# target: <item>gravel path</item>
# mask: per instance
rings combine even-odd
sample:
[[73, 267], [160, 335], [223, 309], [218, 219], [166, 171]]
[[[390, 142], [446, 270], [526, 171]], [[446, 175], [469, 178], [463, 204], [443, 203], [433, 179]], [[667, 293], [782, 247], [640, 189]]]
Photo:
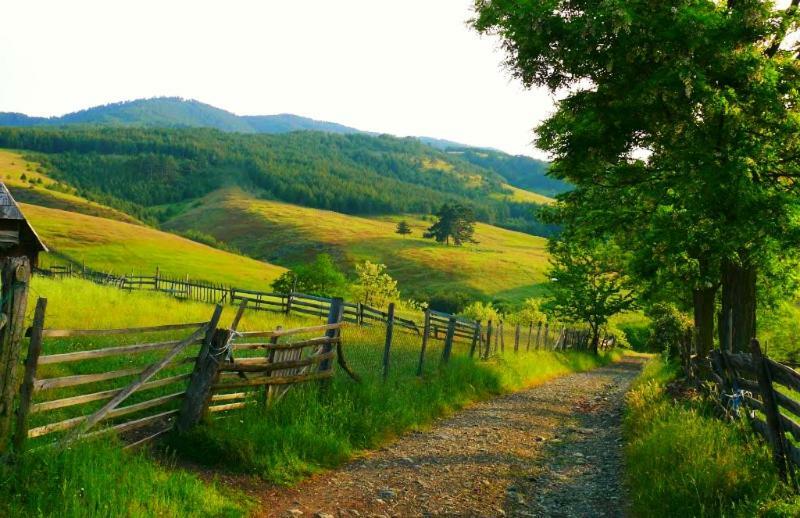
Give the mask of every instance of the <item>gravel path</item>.
[[407, 434], [393, 444], [336, 470], [318, 475], [291, 489], [272, 488], [263, 497], [259, 517], [303, 516], [325, 518], [352, 516], [515, 516], [611, 517], [624, 515], [624, 497], [620, 482], [621, 460], [620, 418], [624, 392], [641, 367], [640, 359], [627, 358], [619, 363], [587, 372], [560, 377], [533, 388], [480, 403], [436, 423], [430, 431]]

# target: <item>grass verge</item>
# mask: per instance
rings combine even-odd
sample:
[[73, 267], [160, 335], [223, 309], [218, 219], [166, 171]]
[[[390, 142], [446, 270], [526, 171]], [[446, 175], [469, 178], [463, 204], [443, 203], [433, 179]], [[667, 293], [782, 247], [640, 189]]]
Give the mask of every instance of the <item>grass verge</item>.
[[249, 503], [245, 496], [203, 481], [191, 474], [159, 465], [141, 454], [122, 451], [121, 445], [111, 441], [82, 442], [64, 450], [46, 448], [27, 453], [10, 464], [0, 463], [0, 516], [47, 516], [80, 517], [147, 516], [224, 517], [244, 516]]
[[397, 370], [386, 383], [382, 382], [377, 369], [369, 369], [359, 360], [367, 357], [368, 343], [350, 345], [358, 372], [365, 374], [363, 382], [358, 385], [339, 375], [326, 391], [311, 385], [289, 392], [283, 400], [267, 409], [255, 407], [225, 419], [219, 419], [198, 428], [189, 434], [172, 438], [172, 445], [182, 455], [202, 464], [253, 474], [271, 482], [287, 484], [322, 469], [334, 467], [364, 450], [374, 448], [402, 432], [423, 427], [435, 418], [456, 410], [471, 402], [545, 381], [557, 375], [586, 370], [611, 362], [619, 352], [598, 357], [583, 353], [562, 354], [550, 352], [510, 353], [488, 362], [471, 361], [467, 356], [454, 357], [447, 368], [430, 367], [422, 378], [414, 377], [412, 365], [418, 352], [410, 347], [405, 351], [396, 351], [393, 360]]
[[629, 487], [632, 511], [636, 516], [797, 516], [800, 511], [800, 503], [779, 481], [766, 446], [755, 438], [746, 428], [746, 423], [734, 424], [724, 422], [714, 417], [708, 405], [699, 400], [673, 401], [666, 392], [667, 384], [677, 376], [677, 368], [658, 357], [653, 357], [628, 393], [624, 427], [626, 438], [626, 480]]

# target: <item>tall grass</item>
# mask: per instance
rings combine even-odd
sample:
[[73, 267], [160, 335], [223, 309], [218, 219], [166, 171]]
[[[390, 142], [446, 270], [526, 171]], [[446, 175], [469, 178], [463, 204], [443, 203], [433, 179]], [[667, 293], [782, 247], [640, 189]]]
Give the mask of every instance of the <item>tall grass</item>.
[[726, 423], [712, 416], [709, 408], [699, 401], [689, 402], [672, 401], [666, 391], [667, 384], [676, 377], [676, 368], [657, 357], [650, 361], [628, 394], [624, 426], [626, 438], [626, 477], [633, 511], [640, 516], [752, 516], [766, 513], [777, 516], [797, 516], [800, 511], [800, 503], [790, 497], [778, 479], [767, 448], [740, 424]]
[[140, 454], [121, 451], [121, 445], [112, 441], [81, 442], [65, 450], [48, 448], [32, 452], [19, 457], [12, 464], [0, 463], [0, 515], [12, 517], [60, 516], [74, 518], [88, 517], [149, 516], [224, 517], [243, 516], [249, 504], [248, 499], [242, 494], [204, 482], [192, 474], [162, 466]]

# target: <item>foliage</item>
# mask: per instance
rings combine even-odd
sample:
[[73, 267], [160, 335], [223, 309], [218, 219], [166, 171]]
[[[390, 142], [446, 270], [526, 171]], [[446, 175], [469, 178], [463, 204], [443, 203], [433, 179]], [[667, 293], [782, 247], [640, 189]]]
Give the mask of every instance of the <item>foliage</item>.
[[585, 248], [574, 241], [552, 240], [550, 244], [552, 267], [549, 273], [552, 281], [548, 286], [549, 294], [545, 304], [547, 311], [568, 321], [584, 323], [589, 326], [592, 334], [592, 347], [596, 352], [600, 328], [615, 314], [631, 309], [634, 304], [634, 298], [629, 281], [620, 270], [620, 250], [611, 244], [594, 242], [590, 248]]
[[540, 322], [542, 325], [548, 321], [548, 315], [543, 311], [542, 302], [540, 299], [528, 298], [523, 303], [522, 307], [517, 311], [511, 315], [509, 320], [515, 323], [528, 325], [529, 324], [538, 325]]
[[498, 322], [500, 319], [500, 315], [497, 310], [493, 307], [492, 303], [486, 303], [479, 301], [475, 301], [466, 306], [460, 313], [460, 315], [472, 320], [484, 323], [484, 324], [489, 321]]
[[740, 350], [753, 335], [756, 285], [772, 276], [782, 281], [797, 266], [800, 240], [799, 162], [800, 136], [800, 64], [792, 39], [798, 27], [797, 3], [688, 1], [654, 3], [617, 1], [593, 3], [558, 0], [546, 3], [476, 0], [475, 29], [500, 36], [511, 72], [529, 86], [545, 86], [553, 92], [564, 92], [554, 113], [538, 129], [538, 146], [555, 156], [549, 173], [577, 187], [560, 197], [563, 202], [557, 222], [588, 236], [611, 236], [632, 253], [630, 273], [636, 276], [649, 298], [693, 305], [704, 350], [712, 344], [715, 293], [721, 285], [723, 315], [733, 314], [735, 346]]
[[409, 225], [406, 220], [402, 220], [397, 223], [397, 224], [395, 232], [398, 234], [405, 236], [410, 234], [413, 232], [412, 231]]
[[298, 266], [284, 273], [271, 284], [273, 290], [279, 293], [288, 293], [293, 291], [326, 297], [343, 297], [347, 290], [347, 282], [345, 276], [338, 268], [329, 254], [318, 254], [313, 262]]
[[373, 263], [369, 261], [365, 261], [356, 265], [356, 279], [351, 289], [355, 297], [364, 304], [375, 307], [384, 307], [390, 302], [398, 300], [400, 296], [397, 286], [397, 281], [393, 279], [386, 271], [386, 266], [382, 264]]
[[430, 296], [428, 300], [428, 305], [431, 309], [442, 312], [453, 314], [458, 314], [471, 302], [472, 298], [468, 293], [454, 290], [452, 291], [444, 291], [438, 292]]
[[797, 516], [800, 504], [788, 489], [781, 486], [766, 445], [754, 438], [744, 425], [731, 425], [716, 418], [699, 402], [675, 402], [667, 392], [667, 384], [676, 376], [677, 368], [657, 356], [650, 360], [626, 397], [627, 406], [624, 421], [626, 478], [634, 514], [645, 516], [754, 516], [758, 515]]
[[432, 224], [422, 236], [426, 238], [432, 238], [441, 243], [445, 243], [449, 245], [451, 237], [455, 246], [459, 246], [465, 243], [476, 243], [473, 237], [474, 233], [475, 216], [471, 208], [457, 203], [446, 203], [436, 213], [438, 220]]
[[647, 313], [652, 322], [646, 346], [649, 351], [660, 351], [667, 357], [679, 355], [681, 344], [691, 340], [692, 326], [691, 320], [672, 305], [665, 303], [659, 303], [649, 308]]

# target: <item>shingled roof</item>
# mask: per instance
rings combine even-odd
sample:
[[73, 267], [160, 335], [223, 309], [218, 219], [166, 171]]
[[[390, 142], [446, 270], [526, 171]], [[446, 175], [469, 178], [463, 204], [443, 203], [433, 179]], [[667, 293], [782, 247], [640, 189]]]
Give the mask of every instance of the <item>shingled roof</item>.
[[20, 245], [26, 248], [30, 251], [30, 246], [37, 252], [43, 251], [47, 253], [48, 249], [42, 241], [37, 233], [24, 216], [17, 203], [4, 183], [0, 182], [0, 221], [7, 220], [15, 220], [20, 222]]

